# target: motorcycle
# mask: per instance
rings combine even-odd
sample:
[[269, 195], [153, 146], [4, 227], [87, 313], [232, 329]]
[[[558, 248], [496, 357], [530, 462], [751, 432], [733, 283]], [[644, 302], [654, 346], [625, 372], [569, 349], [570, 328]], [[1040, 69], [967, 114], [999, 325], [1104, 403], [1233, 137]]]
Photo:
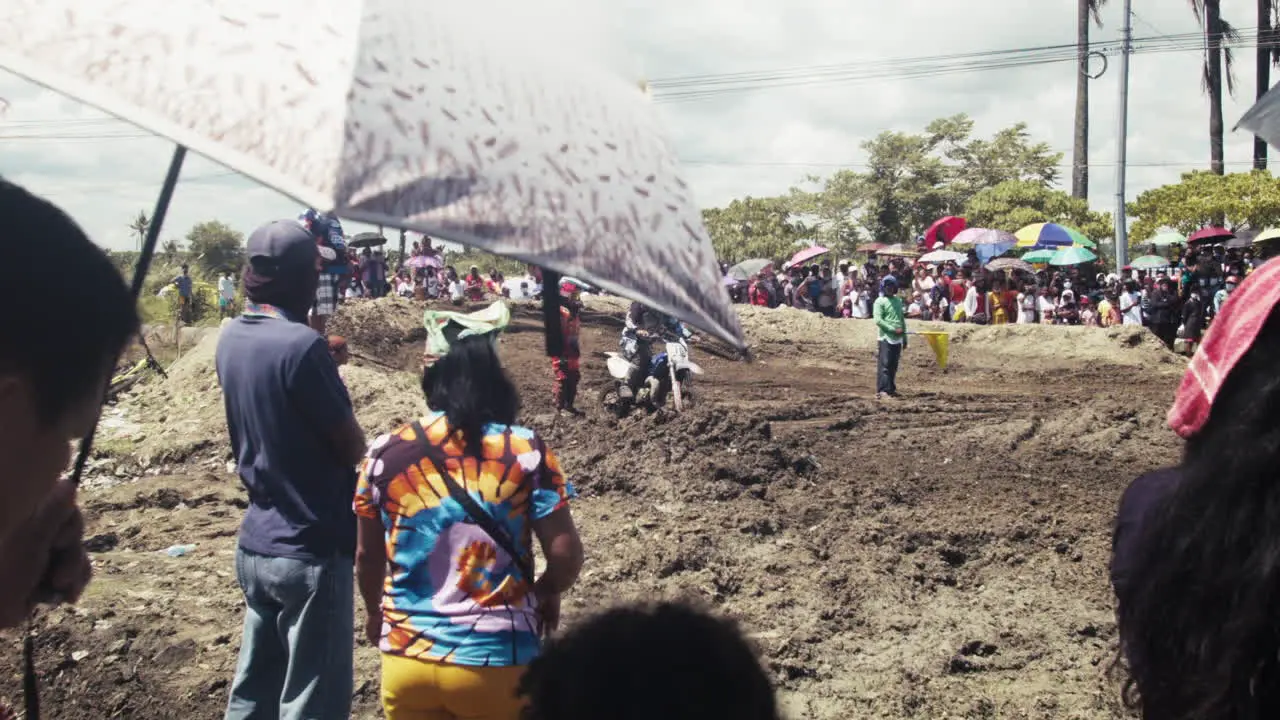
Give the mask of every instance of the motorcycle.
[[644, 381], [637, 392], [630, 394], [627, 382], [636, 368], [635, 364], [617, 352], [607, 352], [606, 366], [612, 381], [601, 390], [600, 399], [602, 404], [620, 417], [626, 415], [633, 406], [648, 405], [654, 409], [664, 407], [667, 394], [671, 394], [676, 412], [682, 412], [693, 403], [692, 376], [704, 374], [703, 368], [690, 360], [688, 340], [682, 337], [667, 337], [663, 351], [653, 356]]

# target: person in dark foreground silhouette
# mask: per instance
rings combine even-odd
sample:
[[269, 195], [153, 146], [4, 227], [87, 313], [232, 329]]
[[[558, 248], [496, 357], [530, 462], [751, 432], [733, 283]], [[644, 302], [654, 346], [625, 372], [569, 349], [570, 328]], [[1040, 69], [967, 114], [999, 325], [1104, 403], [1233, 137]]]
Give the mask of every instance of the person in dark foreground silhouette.
[[526, 701], [523, 720], [706, 720], [712, 718], [732, 718], [736, 720], [777, 720], [779, 716], [770, 680], [735, 623], [677, 604], [666, 603], [650, 606], [635, 606], [612, 609], [583, 622], [549, 645], [530, 665], [518, 689]]
[[1121, 502], [1113, 545], [1112, 577], [1117, 596], [1119, 635], [1129, 674], [1124, 701], [1150, 720], [1247, 720], [1280, 717], [1280, 456], [1280, 267], [1273, 264], [1251, 274], [1225, 305], [1193, 359], [1168, 417], [1170, 427], [1186, 441], [1181, 466], [1141, 476], [1126, 490]]

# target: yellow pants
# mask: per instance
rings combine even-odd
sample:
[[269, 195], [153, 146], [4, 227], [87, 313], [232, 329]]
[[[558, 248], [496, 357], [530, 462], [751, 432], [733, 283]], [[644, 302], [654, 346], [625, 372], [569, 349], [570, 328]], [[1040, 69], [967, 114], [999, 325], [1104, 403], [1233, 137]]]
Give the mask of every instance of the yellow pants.
[[501, 667], [476, 667], [455, 665], [382, 654], [382, 703], [387, 720], [518, 720], [524, 703], [516, 697], [516, 689], [525, 670], [523, 666]]

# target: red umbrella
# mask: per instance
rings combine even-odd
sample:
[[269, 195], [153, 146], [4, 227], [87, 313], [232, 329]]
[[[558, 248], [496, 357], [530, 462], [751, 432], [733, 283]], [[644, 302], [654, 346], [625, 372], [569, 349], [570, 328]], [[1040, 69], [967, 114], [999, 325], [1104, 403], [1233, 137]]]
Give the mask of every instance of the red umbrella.
[[815, 245], [799, 251], [785, 264], [784, 269], [788, 269], [829, 252], [826, 247]]
[[1222, 227], [1206, 227], [1197, 231], [1188, 238], [1188, 244], [1194, 244], [1208, 242], [1221, 242], [1235, 237], [1234, 232]]
[[956, 235], [967, 227], [966, 218], [954, 216], [946, 216], [935, 221], [923, 234], [925, 247], [932, 249], [938, 244], [947, 245]]

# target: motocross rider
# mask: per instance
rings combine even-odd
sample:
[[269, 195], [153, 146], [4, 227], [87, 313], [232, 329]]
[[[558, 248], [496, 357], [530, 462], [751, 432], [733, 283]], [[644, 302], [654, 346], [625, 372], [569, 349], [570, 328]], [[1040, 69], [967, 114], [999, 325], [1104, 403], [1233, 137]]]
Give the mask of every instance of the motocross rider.
[[620, 341], [620, 346], [623, 357], [632, 363], [632, 371], [622, 392], [634, 396], [650, 374], [652, 362], [652, 344], [663, 339], [664, 335], [669, 333], [685, 339], [692, 338], [692, 333], [674, 318], [637, 302], [633, 302], [627, 314], [625, 327]]

